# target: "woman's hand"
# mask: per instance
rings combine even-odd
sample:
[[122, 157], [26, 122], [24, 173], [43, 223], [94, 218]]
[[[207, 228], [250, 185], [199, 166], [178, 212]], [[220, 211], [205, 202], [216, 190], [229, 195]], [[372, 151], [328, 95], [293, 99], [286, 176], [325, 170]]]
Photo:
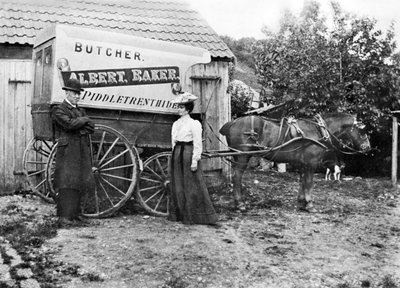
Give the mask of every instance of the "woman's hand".
[[196, 161], [192, 161], [191, 167], [191, 171], [194, 172], [198, 171], [197, 170], [198, 162]]

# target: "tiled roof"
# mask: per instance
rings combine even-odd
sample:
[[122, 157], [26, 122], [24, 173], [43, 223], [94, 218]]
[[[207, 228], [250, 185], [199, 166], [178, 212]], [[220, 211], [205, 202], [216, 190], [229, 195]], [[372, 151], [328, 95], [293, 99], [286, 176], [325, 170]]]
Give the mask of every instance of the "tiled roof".
[[205, 48], [210, 51], [212, 57], [225, 58], [233, 58], [234, 56], [227, 46], [196, 10], [192, 9], [184, 0], [70, 0], [0, 0], [0, 43], [16, 43], [33, 45], [36, 35], [44, 28], [51, 24], [59, 23], [63, 24], [78, 25], [89, 28], [101, 29], [143, 37], [173, 42]]

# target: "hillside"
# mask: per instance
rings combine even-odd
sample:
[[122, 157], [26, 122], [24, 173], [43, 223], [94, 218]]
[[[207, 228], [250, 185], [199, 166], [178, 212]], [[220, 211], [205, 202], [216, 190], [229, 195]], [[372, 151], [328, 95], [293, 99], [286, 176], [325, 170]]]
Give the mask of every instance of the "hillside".
[[233, 79], [242, 81], [243, 82], [258, 92], [261, 90], [261, 86], [257, 81], [257, 76], [256, 76], [254, 68], [253, 68], [249, 66], [245, 63], [239, 60], [237, 60], [237, 61], [234, 74]]

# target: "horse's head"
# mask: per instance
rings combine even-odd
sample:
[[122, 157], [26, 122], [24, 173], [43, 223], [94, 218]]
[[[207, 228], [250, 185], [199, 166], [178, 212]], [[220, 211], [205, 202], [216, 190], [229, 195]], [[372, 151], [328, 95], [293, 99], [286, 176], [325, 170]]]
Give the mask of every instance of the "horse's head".
[[357, 120], [356, 116], [350, 114], [342, 113], [338, 113], [334, 114], [330, 114], [324, 117], [323, 117], [327, 125], [327, 127], [332, 136], [333, 140], [339, 145], [338, 149], [345, 153], [356, 153], [354, 152], [365, 153], [371, 149], [370, 144], [368, 137], [366, 133], [365, 124]]

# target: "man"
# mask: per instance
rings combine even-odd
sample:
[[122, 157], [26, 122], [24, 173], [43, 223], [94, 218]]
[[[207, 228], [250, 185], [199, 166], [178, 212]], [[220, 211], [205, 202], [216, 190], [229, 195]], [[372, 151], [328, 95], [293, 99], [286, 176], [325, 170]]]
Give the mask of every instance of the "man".
[[76, 106], [80, 99], [80, 94], [83, 90], [79, 81], [75, 79], [69, 79], [62, 89], [65, 90], [65, 99], [61, 104], [57, 105], [52, 108], [52, 116], [55, 136], [57, 143], [56, 162], [54, 176], [54, 185], [55, 189], [58, 194], [57, 203], [57, 213], [60, 225], [68, 225], [76, 223], [76, 221], [84, 221], [81, 217], [81, 199], [84, 194], [93, 189], [93, 183], [92, 165], [89, 150], [89, 142], [88, 135], [94, 132], [94, 125], [83, 109]]

